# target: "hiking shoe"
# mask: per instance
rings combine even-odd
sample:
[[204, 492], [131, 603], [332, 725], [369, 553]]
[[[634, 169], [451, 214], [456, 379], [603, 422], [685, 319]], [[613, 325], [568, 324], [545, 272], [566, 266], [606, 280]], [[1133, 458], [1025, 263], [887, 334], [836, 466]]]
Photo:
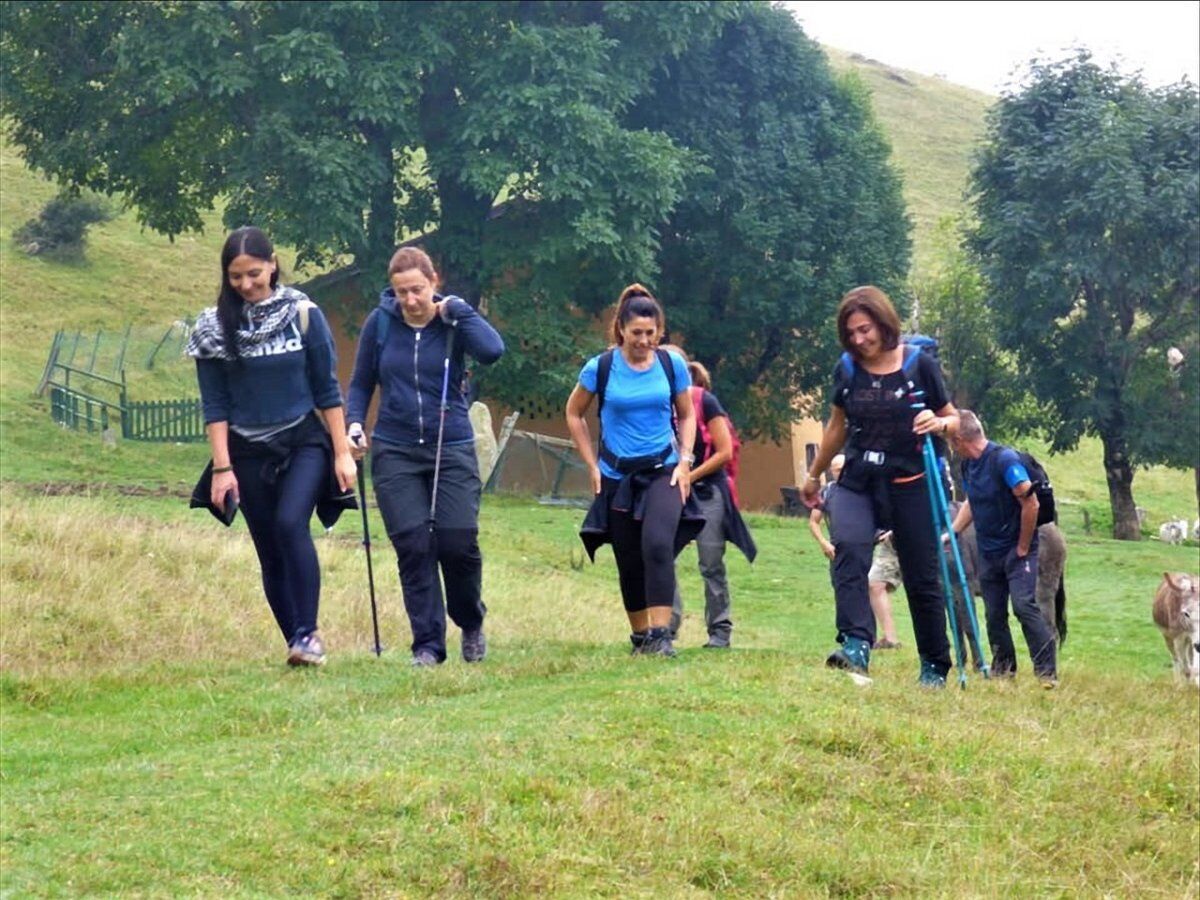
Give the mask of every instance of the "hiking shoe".
[[647, 631], [638, 631], [630, 634], [630, 641], [632, 646], [631, 655], [639, 655], [645, 652], [645, 647], [649, 632]]
[[413, 668], [435, 667], [440, 663], [436, 656], [432, 651], [425, 649], [420, 649], [413, 654], [411, 664]]
[[935, 689], [941, 689], [946, 687], [946, 672], [941, 665], [931, 660], [922, 659], [919, 680], [920, 686]]
[[857, 674], [864, 675], [868, 674], [870, 649], [868, 642], [859, 638], [845, 637], [841, 646], [827, 657], [826, 666], [830, 668], [846, 670]]
[[485, 658], [487, 649], [487, 641], [482, 626], [475, 629], [463, 630], [461, 651], [463, 660], [469, 663], [480, 662]]
[[647, 655], [657, 655], [667, 657], [673, 657], [677, 656], [668, 628], [652, 628], [647, 634], [641, 653]]
[[325, 663], [326, 657], [322, 639], [314, 632], [295, 641], [290, 648], [287, 660], [289, 666], [320, 666]]
[[1058, 680], [1055, 674], [1038, 675], [1040, 686], [1045, 690], [1054, 690], [1058, 685]]
[[706, 649], [730, 649], [731, 645], [730, 635], [727, 633], [718, 633], [709, 636], [708, 641], [702, 646]]

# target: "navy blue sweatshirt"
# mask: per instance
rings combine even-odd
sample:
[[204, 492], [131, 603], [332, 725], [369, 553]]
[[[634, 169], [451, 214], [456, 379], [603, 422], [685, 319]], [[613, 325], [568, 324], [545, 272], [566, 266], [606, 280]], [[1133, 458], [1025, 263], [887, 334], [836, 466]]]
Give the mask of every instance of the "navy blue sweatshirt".
[[322, 312], [314, 305], [309, 312], [307, 333], [301, 334], [299, 315], [274, 341], [261, 345], [256, 354], [231, 361], [217, 358], [197, 359], [197, 373], [205, 423], [228, 422], [231, 426], [254, 427], [293, 421], [315, 408], [326, 409], [341, 406], [342, 398], [336, 375], [336, 357], [332, 334]]
[[[452, 296], [445, 298], [453, 327], [437, 316], [420, 329], [407, 324], [398, 310], [394, 290], [389, 287], [381, 293], [379, 306], [368, 315], [359, 337], [354, 368], [348, 392], [347, 423], [363, 423], [376, 385], [380, 386], [380, 408], [371, 437], [387, 443], [413, 445], [437, 442], [447, 340], [452, 329], [456, 331], [454, 357], [451, 361], [444, 439], [445, 444], [466, 443], [474, 439], [462, 386], [464, 353], [484, 364], [494, 363], [504, 353], [504, 343], [498, 332], [464, 300]], [[384, 316], [388, 318], [382, 347], [379, 338]]]

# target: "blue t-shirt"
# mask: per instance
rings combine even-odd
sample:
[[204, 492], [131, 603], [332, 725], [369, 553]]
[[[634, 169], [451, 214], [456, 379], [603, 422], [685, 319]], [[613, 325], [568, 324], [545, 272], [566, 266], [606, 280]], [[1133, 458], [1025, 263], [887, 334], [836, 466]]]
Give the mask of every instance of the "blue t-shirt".
[[[669, 381], [663, 367], [655, 354], [652, 366], [643, 371], [636, 371], [630, 367], [618, 348], [614, 352], [600, 417], [601, 434], [604, 446], [617, 457], [628, 458], [656, 454], [675, 439]], [[685, 394], [691, 383], [686, 365], [679, 355], [670, 351], [669, 356], [674, 367], [676, 391]], [[581, 371], [578, 384], [595, 394], [599, 360], [599, 356], [589, 359]], [[601, 460], [598, 466], [605, 477], [619, 479], [621, 474]], [[670, 466], [679, 461], [674, 449], [664, 464]]]
[[[976, 530], [978, 546], [981, 553], [988, 556], [1004, 556], [1017, 545], [1020, 532], [1021, 505], [1012, 492], [1018, 485], [1031, 479], [1018, 454], [1012, 449], [989, 441], [983, 454], [977, 460], [965, 459], [962, 466], [963, 480]], [[1030, 547], [1036, 546], [1037, 536], [1036, 530]]]

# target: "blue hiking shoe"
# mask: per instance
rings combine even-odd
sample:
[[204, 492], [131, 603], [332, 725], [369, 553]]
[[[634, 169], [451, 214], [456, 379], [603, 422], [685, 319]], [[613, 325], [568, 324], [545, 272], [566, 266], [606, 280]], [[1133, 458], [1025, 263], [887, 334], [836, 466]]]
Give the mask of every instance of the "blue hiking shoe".
[[931, 660], [922, 658], [919, 682], [920, 686], [935, 689], [941, 689], [946, 687], [947, 679], [947, 670], [940, 664]]
[[840, 669], [863, 675], [868, 675], [870, 652], [870, 643], [860, 638], [844, 637], [842, 646], [829, 655], [826, 660], [826, 667]]
[[631, 655], [639, 655], [645, 652], [645, 648], [649, 633], [648, 631], [637, 631], [630, 634], [630, 641], [632, 646]]

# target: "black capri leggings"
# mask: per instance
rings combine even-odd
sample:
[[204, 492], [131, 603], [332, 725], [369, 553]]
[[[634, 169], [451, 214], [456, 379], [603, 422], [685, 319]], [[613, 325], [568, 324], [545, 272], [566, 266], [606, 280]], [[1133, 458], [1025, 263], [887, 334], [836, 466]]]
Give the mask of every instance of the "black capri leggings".
[[[609, 509], [609, 532], [617, 565], [623, 602], [627, 612], [638, 612], [654, 606], [671, 607], [675, 591], [675, 538], [684, 505], [678, 487], [670, 484], [671, 471], [664, 471], [645, 488], [643, 517], [640, 521], [635, 519], [632, 512]], [[604, 490], [614, 492], [618, 481], [605, 478]]]

